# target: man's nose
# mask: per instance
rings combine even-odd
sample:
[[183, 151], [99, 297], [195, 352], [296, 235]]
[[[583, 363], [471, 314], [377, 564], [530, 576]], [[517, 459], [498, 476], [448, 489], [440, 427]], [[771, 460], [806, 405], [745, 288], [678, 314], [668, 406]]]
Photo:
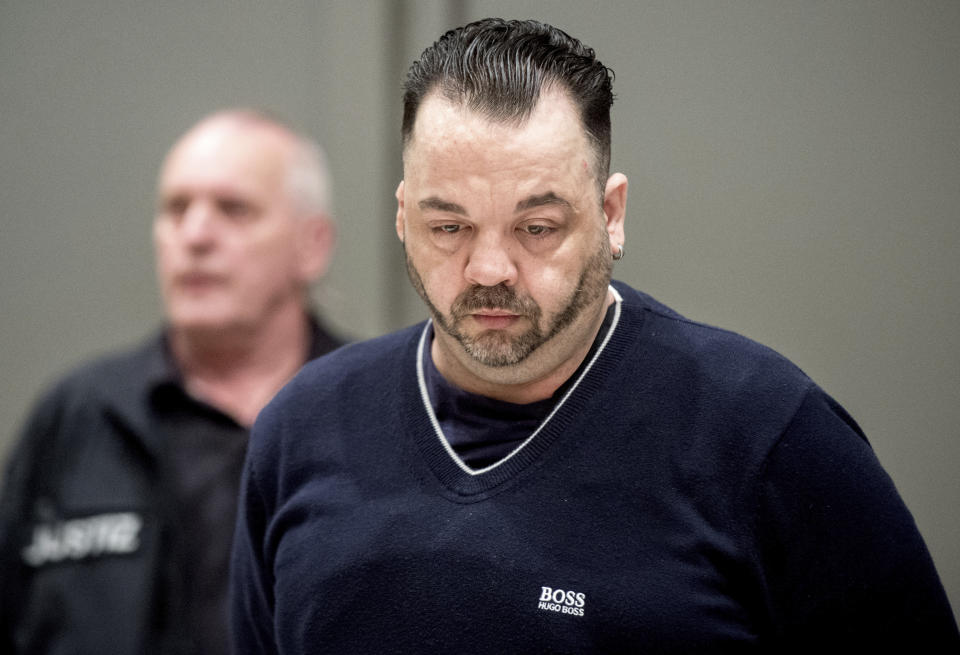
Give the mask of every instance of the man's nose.
[[509, 286], [515, 285], [517, 281], [517, 270], [513, 257], [513, 249], [517, 244], [510, 244], [509, 240], [494, 234], [489, 234], [477, 239], [469, 253], [465, 271], [466, 280], [473, 284], [491, 287], [503, 283]]
[[216, 218], [212, 209], [206, 202], [193, 202], [185, 212], [180, 227], [181, 234], [186, 243], [194, 247], [202, 247], [210, 243], [214, 235]]

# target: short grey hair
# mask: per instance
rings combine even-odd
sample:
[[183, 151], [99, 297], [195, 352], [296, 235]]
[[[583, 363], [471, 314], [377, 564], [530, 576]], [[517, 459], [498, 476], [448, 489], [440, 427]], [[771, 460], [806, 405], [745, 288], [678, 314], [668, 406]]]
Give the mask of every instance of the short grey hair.
[[327, 157], [322, 149], [316, 141], [299, 133], [291, 132], [295, 139], [295, 148], [286, 175], [287, 192], [300, 211], [306, 214], [322, 214], [332, 218], [332, 186]]

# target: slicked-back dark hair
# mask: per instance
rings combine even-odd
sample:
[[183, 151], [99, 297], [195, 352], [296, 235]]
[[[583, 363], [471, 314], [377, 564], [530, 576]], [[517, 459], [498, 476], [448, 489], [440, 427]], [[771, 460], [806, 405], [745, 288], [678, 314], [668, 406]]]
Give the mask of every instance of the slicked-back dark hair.
[[409, 69], [404, 87], [404, 104], [402, 132], [405, 147], [412, 137], [417, 113], [423, 99], [435, 90], [451, 101], [460, 103], [494, 121], [521, 124], [530, 116], [545, 86], [554, 86], [568, 92], [579, 112], [584, 130], [595, 151], [596, 172], [602, 193], [609, 170], [613, 72], [597, 60], [593, 50], [557, 28], [532, 20], [508, 20], [487, 18], [447, 32], [436, 42], [425, 50]]

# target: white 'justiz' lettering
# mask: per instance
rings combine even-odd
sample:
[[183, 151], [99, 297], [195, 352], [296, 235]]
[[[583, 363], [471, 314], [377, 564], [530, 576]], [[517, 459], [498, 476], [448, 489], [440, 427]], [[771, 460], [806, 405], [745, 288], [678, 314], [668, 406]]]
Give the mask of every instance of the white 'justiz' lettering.
[[24, 562], [33, 567], [69, 560], [78, 560], [112, 554], [129, 554], [139, 549], [142, 520], [138, 514], [130, 512], [121, 512], [96, 515], [88, 517], [39, 524], [34, 526], [32, 541], [21, 553]]

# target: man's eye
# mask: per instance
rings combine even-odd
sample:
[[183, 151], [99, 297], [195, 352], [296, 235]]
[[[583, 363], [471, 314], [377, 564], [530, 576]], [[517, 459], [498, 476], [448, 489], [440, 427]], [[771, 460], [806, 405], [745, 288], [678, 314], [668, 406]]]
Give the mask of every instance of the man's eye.
[[179, 217], [186, 211], [188, 204], [188, 200], [181, 198], [171, 198], [163, 202], [162, 207], [163, 214], [173, 217]]
[[219, 204], [220, 211], [225, 215], [232, 218], [244, 218], [248, 216], [253, 212], [249, 204], [238, 200], [222, 200]]
[[452, 234], [458, 232], [461, 228], [461, 226], [456, 224], [450, 224], [446, 225], [442, 225], [438, 228], [443, 232], [448, 234]]
[[229, 216], [241, 216], [249, 211], [249, 207], [245, 204], [236, 200], [225, 200], [220, 202], [220, 211]]
[[540, 236], [548, 233], [550, 229], [548, 226], [536, 224], [526, 226], [525, 231], [529, 234], [535, 236]]

